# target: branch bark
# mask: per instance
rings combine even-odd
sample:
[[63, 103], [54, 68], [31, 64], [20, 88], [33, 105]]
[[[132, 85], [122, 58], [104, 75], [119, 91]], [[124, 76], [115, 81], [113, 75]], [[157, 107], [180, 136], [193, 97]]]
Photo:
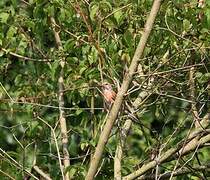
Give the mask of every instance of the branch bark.
[[195, 72], [195, 67], [191, 67], [190, 69], [189, 76], [190, 94], [192, 102], [191, 104], [192, 112], [194, 119], [195, 123], [195, 127], [199, 127], [200, 126], [199, 119], [199, 114], [196, 107], [196, 99], [195, 84], [195, 80], [194, 76]]
[[[123, 157], [123, 147], [124, 149], [126, 139], [129, 131], [130, 131], [132, 124], [132, 119], [127, 119], [124, 124], [122, 128], [122, 137], [120, 141], [118, 143], [117, 148], [115, 153], [114, 164], [114, 176], [115, 180], [121, 180], [121, 161]], [[133, 106], [134, 106], [133, 111], [138, 108], [140, 104], [141, 104], [146, 97], [150, 96], [150, 92], [146, 91], [142, 91], [139, 95], [137, 99], [134, 101]], [[148, 84], [148, 87], [151, 87], [152, 84]]]
[[92, 180], [94, 177], [96, 172], [99, 165], [99, 163], [102, 157], [103, 152], [105, 145], [107, 142], [113, 126], [116, 119], [124, 98], [125, 93], [126, 93], [131, 82], [133, 78], [133, 76], [136, 71], [138, 64], [139, 61], [142, 56], [148, 39], [150, 34], [156, 17], [160, 7], [161, 1], [162, 0], [154, 0], [154, 2], [149, 16], [145, 25], [144, 31], [142, 35], [141, 39], [136, 50], [130, 66], [127, 73], [124, 77], [121, 88], [120, 89], [117, 94], [115, 101], [107, 118], [106, 123], [102, 132], [99, 138], [99, 140], [94, 154], [92, 160], [91, 158], [90, 166], [87, 173], [86, 180]]
[[[65, 169], [70, 166], [69, 154], [68, 149], [68, 140], [67, 127], [65, 113], [64, 108], [63, 110], [64, 104], [64, 73], [65, 59], [62, 57], [61, 56], [60, 63], [61, 68], [60, 73], [60, 75], [58, 81], [58, 86], [59, 90], [58, 94], [59, 108], [59, 117], [61, 132], [62, 137], [63, 153], [64, 158], [63, 161], [64, 167]], [[59, 32], [56, 31], [55, 25], [56, 23], [54, 18], [52, 17], [50, 17], [50, 19], [52, 26], [56, 43], [59, 50], [62, 50], [62, 46], [61, 39], [60, 40]], [[69, 175], [68, 170], [65, 175], [65, 180], [69, 180]]]
[[[159, 165], [165, 162], [173, 160], [177, 158], [188, 154], [194, 150], [198, 148], [203, 146], [205, 143], [210, 142], [210, 135], [208, 134], [202, 137], [197, 141], [195, 141], [193, 140], [201, 135], [197, 134], [194, 134], [194, 132], [197, 132], [197, 128], [191, 132], [196, 136], [189, 136], [190, 140], [189, 141], [185, 147], [183, 147], [183, 142], [185, 145], [186, 139], [179, 143], [181, 145], [177, 145], [177, 148], [172, 148], [163, 153], [162, 154], [158, 160], [157, 159], [149, 162], [137, 170], [130, 174], [122, 178], [124, 180], [129, 180], [134, 179], [142, 175], [146, 172], [154, 168], [157, 164]], [[202, 120], [200, 123], [201, 123], [202, 127], [206, 127], [208, 126], [206, 122], [207, 122], [207, 117], [209, 118], [209, 114], [207, 114]], [[205, 129], [202, 130], [205, 132]], [[181, 149], [186, 148], [183, 150]], [[208, 120], [209, 123], [209, 119]], [[186, 147], [187, 145], [187, 149]]]
[[[206, 170], [210, 171], [210, 164], [206, 164], [208, 165], [201, 165], [201, 166], [199, 165], [192, 167], [192, 169], [188, 169], [186, 167], [184, 168], [180, 168], [176, 170], [173, 174], [173, 176], [178, 176], [180, 175], [192, 173], [192, 170], [193, 168], [193, 171], [201, 172], [202, 170]], [[166, 179], [170, 178], [170, 177], [172, 173], [173, 172], [167, 172], [162, 174], [161, 174], [157, 177], [159, 180]], [[155, 179], [155, 175], [149, 175], [147, 176], [143, 176], [138, 178], [138, 180], [151, 180], [149, 179], [153, 180]]]
[[39, 167], [35, 165], [34, 167], [33, 165], [33, 169], [39, 174], [44, 178], [42, 179], [48, 180], [52, 180], [49, 175], [42, 171]]

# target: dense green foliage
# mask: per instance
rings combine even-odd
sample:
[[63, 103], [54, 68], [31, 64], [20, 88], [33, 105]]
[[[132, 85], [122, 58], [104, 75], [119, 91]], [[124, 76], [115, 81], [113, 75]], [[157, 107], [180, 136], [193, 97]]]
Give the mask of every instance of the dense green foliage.
[[[65, 91], [65, 108], [68, 128], [70, 161], [71, 165], [67, 170], [74, 179], [84, 179], [89, 164], [90, 156], [95, 147], [107, 113], [104, 109], [103, 98], [100, 90], [101, 76], [111, 83], [122, 82], [125, 66], [129, 66], [137, 45], [140, 39], [146, 19], [152, 4], [152, 0], [114, 0], [70, 1], [64, 0], [31, 0], [27, 1], [21, 0], [2, 0], [0, 4], [0, 100], [0, 148], [6, 152], [1, 151], [0, 169], [16, 179], [22, 179], [26, 174], [23, 169], [28, 170], [39, 178], [39, 174], [31, 169], [35, 164], [54, 179], [61, 179], [56, 147], [51, 129], [43, 121], [47, 122], [55, 131], [61, 153], [62, 147], [60, 140], [61, 135], [58, 120], [59, 116], [58, 105], [58, 76], [60, 71], [59, 60], [64, 57], [66, 62], [64, 71]], [[133, 102], [141, 91], [151, 91], [151, 95], [143, 102], [137, 113], [139, 121], [134, 123], [128, 137], [124, 152], [122, 174], [127, 175], [139, 167], [144, 160], [148, 161], [154, 153], [162, 144], [166, 143], [166, 149], [174, 146], [186, 136], [193, 122], [193, 117], [190, 102], [195, 101], [201, 119], [208, 112], [209, 106], [208, 86], [210, 75], [209, 71], [210, 13], [210, 4], [207, 0], [204, 8], [197, 7], [197, 0], [189, 1], [185, 0], [169, 1], [164, 0], [150, 38], [144, 53], [144, 58], [140, 60], [145, 76], [143, 81], [137, 72], [134, 79], [140, 88], [125, 97], [128, 102]], [[113, 159], [121, 128], [127, 117], [124, 113], [120, 114], [104, 153], [101, 169], [98, 175], [98, 179], [113, 179]], [[56, 19], [56, 28], [62, 41], [62, 49], [57, 49], [51, 23], [49, 19], [50, 15]], [[189, 76], [189, 70], [194, 65], [195, 93], [192, 98]], [[209, 162], [209, 149], [204, 147], [198, 154], [200, 162]], [[173, 169], [176, 162], [170, 162], [161, 166], [161, 173], [166, 169]], [[196, 173], [179, 177], [181, 179], [192, 179]], [[180, 162], [180, 166], [193, 155], [191, 154]], [[152, 80], [152, 87], [148, 89], [145, 84]], [[194, 157], [190, 165], [199, 164]], [[5, 175], [0, 172], [1, 179], [7, 179]], [[12, 157], [19, 165], [11, 161]], [[135, 87], [135, 81], [131, 86]]]

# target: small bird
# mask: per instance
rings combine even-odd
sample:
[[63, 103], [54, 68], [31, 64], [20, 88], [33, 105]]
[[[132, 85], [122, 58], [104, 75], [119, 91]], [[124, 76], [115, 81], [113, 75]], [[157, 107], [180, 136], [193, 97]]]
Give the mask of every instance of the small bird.
[[108, 105], [110, 105], [114, 102], [116, 95], [116, 94], [112, 88], [112, 85], [106, 82], [107, 83], [102, 84], [102, 92], [105, 100]]

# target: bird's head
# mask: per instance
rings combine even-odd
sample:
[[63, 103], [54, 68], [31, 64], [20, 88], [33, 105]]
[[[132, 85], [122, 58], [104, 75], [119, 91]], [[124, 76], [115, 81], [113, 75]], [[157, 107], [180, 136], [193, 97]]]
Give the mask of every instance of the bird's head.
[[110, 83], [106, 82], [105, 81], [102, 85], [102, 88], [105, 90], [112, 90], [112, 85]]

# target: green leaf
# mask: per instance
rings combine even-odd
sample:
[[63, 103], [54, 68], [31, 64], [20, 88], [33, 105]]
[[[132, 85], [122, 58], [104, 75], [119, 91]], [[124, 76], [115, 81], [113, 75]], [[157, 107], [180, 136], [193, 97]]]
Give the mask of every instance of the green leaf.
[[210, 8], [208, 8], [205, 12], [205, 14], [207, 18], [207, 26], [210, 27]]
[[26, 40], [24, 39], [22, 39], [19, 44], [18, 46], [18, 50], [20, 54], [24, 54], [26, 50], [28, 44]]
[[4, 51], [0, 50], [0, 57], [1, 57], [6, 53]]
[[196, 72], [195, 76], [196, 78], [200, 78], [203, 74], [200, 72]]
[[14, 36], [17, 32], [17, 28], [13, 26], [11, 26], [7, 32], [7, 37], [10, 38]]
[[93, 22], [95, 19], [95, 17], [99, 8], [98, 5], [93, 5], [91, 8], [90, 13], [90, 17]]
[[54, 61], [53, 63], [49, 64], [51, 72], [51, 76], [52, 80], [55, 80], [56, 78], [56, 74], [58, 70], [60, 63], [59, 65], [59, 61]]
[[17, 0], [11, 0], [14, 7], [15, 9], [17, 6]]
[[203, 84], [209, 81], [210, 79], [210, 73], [207, 73], [203, 74], [199, 72], [197, 72], [196, 75], [196, 77], [199, 83], [202, 84]]
[[81, 150], [85, 150], [85, 148], [87, 148], [89, 144], [86, 142], [82, 143], [80, 145]]
[[184, 19], [183, 22], [183, 27], [184, 31], [188, 32], [190, 29], [192, 25], [191, 25], [190, 21], [189, 21], [186, 19]]
[[100, 1], [100, 9], [101, 9], [105, 12], [109, 12], [112, 8], [112, 6], [110, 2], [106, 0], [102, 0], [104, 1]]
[[209, 30], [206, 28], [202, 28], [200, 32], [201, 32], [202, 35], [203, 33], [205, 38], [205, 34], [208, 34]]
[[45, 10], [45, 12], [47, 12], [49, 16], [54, 16], [55, 12], [54, 6], [52, 5], [48, 6]]
[[131, 32], [130, 31], [126, 31], [123, 37], [124, 37], [125, 43], [126, 41], [127, 46], [133, 46], [132, 39], [133, 41], [133, 37]]
[[22, 74], [18, 74], [15, 78], [14, 83], [16, 86], [19, 86], [23, 84], [23, 80], [24, 80], [22, 76]]
[[81, 67], [81, 68], [79, 72], [80, 75], [82, 75], [82, 74], [87, 68], [88, 67], [85, 66]]
[[208, 82], [210, 79], [210, 73], [205, 73], [204, 75], [204, 79], [202, 79], [206, 82]]
[[76, 115], [80, 115], [83, 111], [82, 109], [77, 109], [75, 113]]
[[9, 17], [9, 14], [7, 13], [4, 12], [0, 13], [0, 22], [5, 23], [6, 23]]
[[65, 42], [64, 47], [65, 51], [68, 51], [74, 48], [75, 42], [74, 40], [70, 39]]
[[77, 171], [77, 168], [73, 168], [75, 167], [71, 168], [70, 167], [69, 174], [71, 177], [75, 177], [74, 176]]
[[116, 20], [119, 25], [122, 19], [122, 16], [123, 14], [121, 10], [119, 10], [114, 13], [114, 17]]
[[37, 129], [38, 124], [39, 125], [38, 121], [32, 121], [30, 125], [31, 125], [31, 131], [35, 131], [33, 130]]

